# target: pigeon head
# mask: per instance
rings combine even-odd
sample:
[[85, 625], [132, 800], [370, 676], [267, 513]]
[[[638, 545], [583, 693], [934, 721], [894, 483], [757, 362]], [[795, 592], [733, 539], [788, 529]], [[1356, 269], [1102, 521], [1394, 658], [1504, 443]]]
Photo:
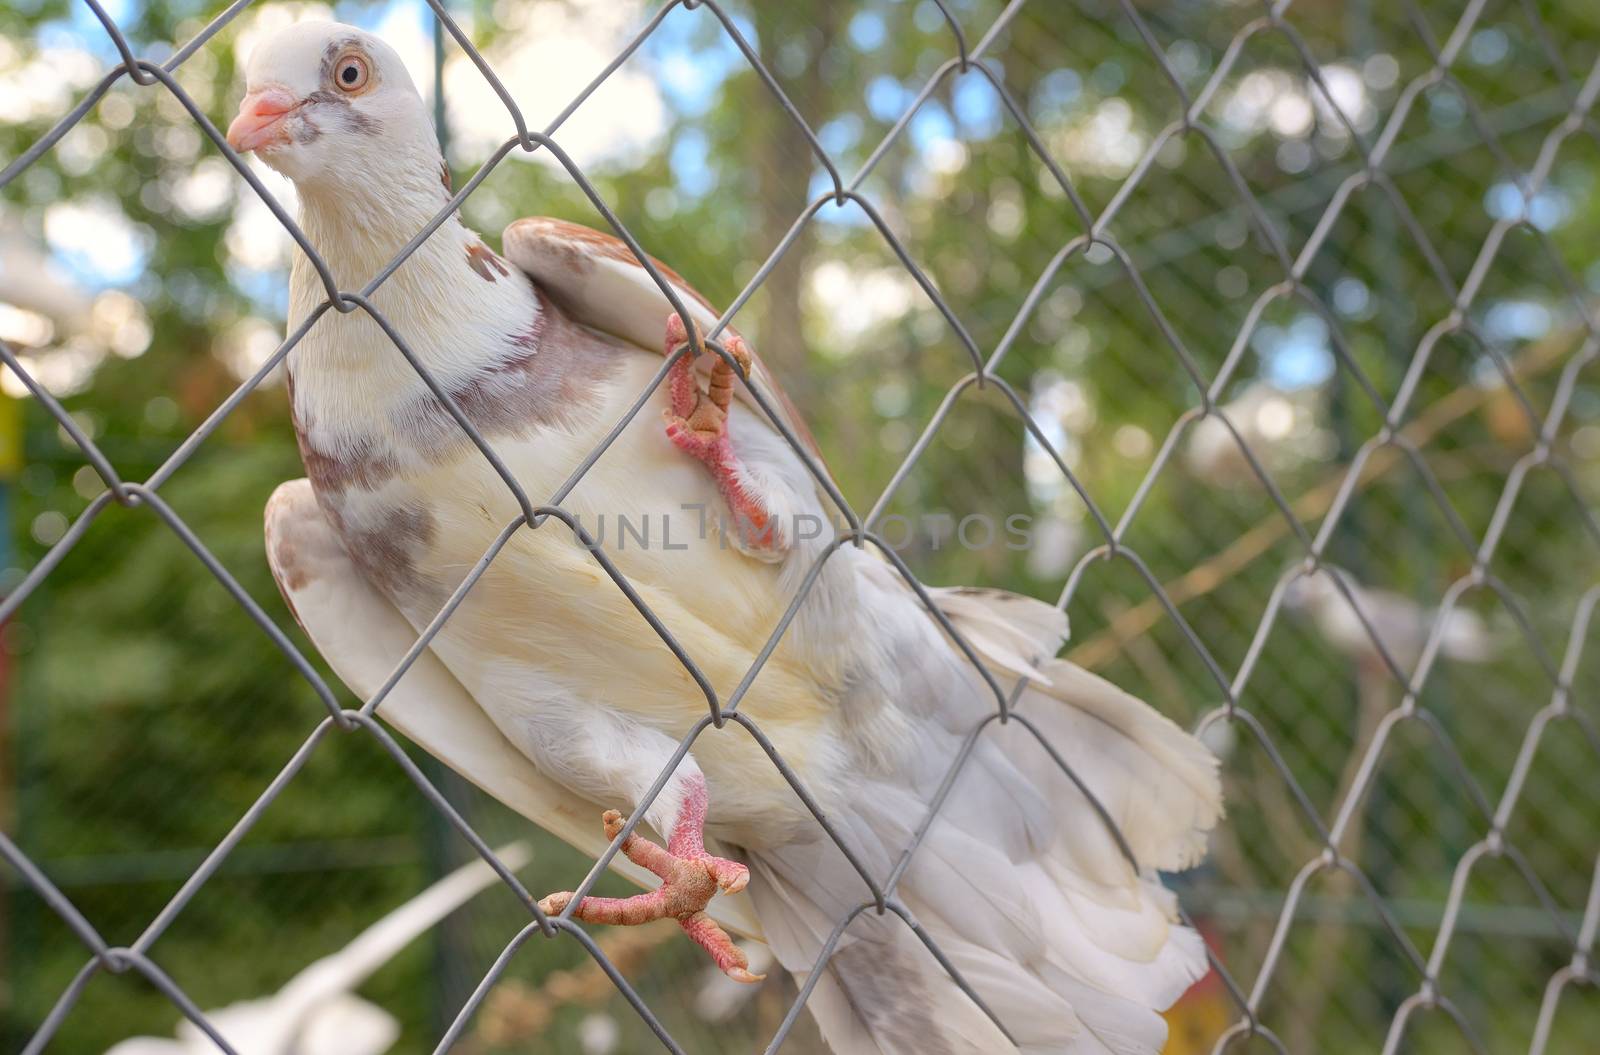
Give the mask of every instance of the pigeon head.
[[1343, 600], [1330, 573], [1325, 571], [1318, 571], [1308, 575], [1300, 575], [1290, 580], [1284, 591], [1282, 600], [1285, 607], [1294, 611], [1304, 611], [1337, 599]]
[[441, 163], [437, 140], [427, 109], [398, 54], [382, 40], [353, 26], [308, 20], [274, 34], [251, 53], [246, 68], [247, 89], [226, 139], [239, 152], [253, 152], [305, 190], [406, 183], [420, 172], [437, 187]]

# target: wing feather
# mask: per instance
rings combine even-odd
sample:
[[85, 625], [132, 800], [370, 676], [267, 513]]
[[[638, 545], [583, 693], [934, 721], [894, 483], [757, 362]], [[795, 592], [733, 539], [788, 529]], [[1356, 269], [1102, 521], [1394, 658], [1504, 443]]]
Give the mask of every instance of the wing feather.
[[[267, 505], [265, 532], [269, 566], [295, 617], [340, 678], [363, 700], [375, 693], [418, 636], [399, 611], [364, 579], [317, 505], [308, 480], [300, 479], [281, 484]], [[607, 846], [598, 820], [603, 807], [575, 794], [537, 770], [501, 733], [478, 704], [431, 651], [424, 651], [382, 704], [380, 714], [389, 724], [492, 796], [590, 857], [598, 857]], [[730, 931], [760, 940], [761, 930], [746, 894], [715, 897], [707, 911]], [[656, 879], [619, 854], [610, 867], [644, 888], [657, 885]]]
[[[521, 269], [578, 322], [651, 350], [661, 349], [671, 304], [626, 243], [615, 237], [575, 223], [548, 217], [529, 217], [512, 222], [502, 234], [503, 255]], [[752, 352], [751, 380], [762, 391], [787, 426], [819, 464], [824, 464], [819, 446], [770, 369]], [[651, 256], [658, 271], [679, 293], [702, 335], [714, 325], [719, 315], [710, 302], [669, 266]], [[737, 392], [758, 414], [763, 413], [745, 386]], [[697, 368], [708, 372], [712, 357], [702, 356]]]

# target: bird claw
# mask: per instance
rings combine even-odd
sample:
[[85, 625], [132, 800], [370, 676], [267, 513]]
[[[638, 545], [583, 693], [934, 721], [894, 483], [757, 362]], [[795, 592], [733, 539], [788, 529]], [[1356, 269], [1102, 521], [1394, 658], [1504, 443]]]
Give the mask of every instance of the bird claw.
[[680, 925], [689, 936], [706, 950], [720, 969], [732, 980], [748, 984], [758, 983], [766, 978], [764, 974], [754, 974], [748, 970], [748, 958], [719, 925], [704, 912], [700, 912], [679, 921]]
[[[724, 349], [734, 361], [738, 368], [739, 373], [746, 379], [750, 376], [753, 365], [753, 355], [744, 339], [731, 333], [727, 340], [721, 343]], [[726, 367], [726, 361], [718, 358]]]
[[726, 417], [700, 405], [687, 416], [668, 411], [662, 411], [668, 439], [682, 451], [715, 468], [724, 454], [719, 448], [727, 442]]
[[[705, 948], [721, 970], [736, 981], [754, 983], [765, 977], [748, 972], [748, 959], [719, 925], [704, 910], [718, 890], [731, 894], [743, 890], [750, 880], [747, 866], [697, 849], [680, 854], [631, 832], [618, 848], [631, 860], [662, 878], [663, 884], [655, 890], [620, 899], [583, 897], [572, 914], [582, 921], [614, 925], [638, 925], [669, 917], [675, 919], [693, 941]], [[545, 915], [558, 915], [572, 903], [572, 891], [552, 893], [538, 903]], [[615, 839], [626, 823], [620, 811], [608, 810], [601, 816], [607, 838]]]
[[[721, 345], [734, 360], [740, 372], [747, 378], [750, 374], [753, 363], [753, 355], [743, 338], [729, 330], [727, 339], [721, 341]], [[669, 316], [664, 343], [664, 355], [671, 356], [679, 347], [688, 343], [687, 329], [682, 319], [676, 312]], [[693, 348], [690, 355], [684, 358], [693, 359]], [[726, 368], [726, 360], [722, 362]]]
[[[710, 471], [736, 522], [735, 528], [750, 548], [781, 553], [785, 545], [760, 498], [748, 490], [744, 471], [729, 434], [729, 413], [733, 392], [734, 372], [727, 360], [719, 356], [711, 367], [707, 390], [702, 390], [694, 371], [692, 355], [686, 355], [675, 361], [668, 378], [669, 408], [663, 411], [666, 436], [678, 449], [704, 464]], [[754, 359], [744, 339], [730, 332], [723, 345], [747, 378]], [[686, 330], [679, 315], [669, 316], [665, 342], [665, 353], [670, 356], [686, 341]]]
[[[694, 431], [708, 435], [725, 433], [728, 412], [733, 393], [734, 369], [724, 357], [718, 356], [712, 364], [706, 390], [701, 390], [694, 368], [694, 349], [674, 362], [669, 378], [670, 416], [691, 422]], [[754, 357], [743, 338], [730, 331], [721, 344], [744, 377], [749, 377]], [[672, 356], [687, 340], [687, 331], [680, 316], [675, 313], [669, 317], [664, 344], [665, 355]]]
[[543, 914], [549, 917], [558, 916], [563, 912], [573, 897], [573, 891], [562, 891], [549, 894], [538, 901], [538, 907]]
[[734, 894], [743, 890], [748, 884], [750, 877], [749, 869], [742, 864], [707, 854], [706, 861], [720, 889], [726, 894]]

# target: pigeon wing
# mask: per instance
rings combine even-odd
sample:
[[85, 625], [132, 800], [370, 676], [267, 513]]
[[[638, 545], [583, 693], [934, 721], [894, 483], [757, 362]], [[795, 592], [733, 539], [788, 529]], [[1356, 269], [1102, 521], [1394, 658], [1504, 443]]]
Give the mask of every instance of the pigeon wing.
[[[515, 221], [504, 230], [502, 244], [505, 257], [522, 270], [579, 323], [650, 350], [662, 350], [667, 321], [674, 308], [632, 250], [622, 240], [576, 223], [545, 217], [531, 217]], [[760, 391], [784, 426], [799, 441], [816, 465], [827, 471], [818, 444], [770, 370], [754, 352], [748, 385], [737, 387], [738, 395], [758, 414], [765, 415], [750, 391], [751, 385]], [[703, 336], [714, 326], [719, 315], [707, 300], [670, 267], [652, 257], [651, 261], [688, 310], [698, 333]], [[703, 372], [710, 371], [711, 357], [702, 356], [696, 366]]]
[[[418, 634], [397, 609], [365, 580], [316, 503], [309, 481], [302, 479], [281, 484], [267, 505], [265, 533], [270, 568], [295, 618], [345, 684], [363, 701], [376, 692], [415, 642]], [[598, 821], [603, 808], [544, 775], [504, 737], [484, 711], [431, 651], [424, 650], [379, 707], [382, 718], [424, 749], [495, 798], [590, 857], [597, 857], [609, 846]], [[745, 895], [715, 897], [707, 911], [731, 932], [760, 939], [761, 928]], [[610, 867], [643, 887], [657, 886], [656, 879], [618, 853]]]

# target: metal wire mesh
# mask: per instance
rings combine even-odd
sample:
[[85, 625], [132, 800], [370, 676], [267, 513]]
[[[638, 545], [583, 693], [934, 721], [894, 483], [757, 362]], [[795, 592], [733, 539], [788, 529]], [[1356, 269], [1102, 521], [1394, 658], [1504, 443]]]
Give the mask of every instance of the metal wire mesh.
[[[705, 692], [707, 713], [686, 736], [621, 833], [576, 889], [588, 893], [674, 769], [701, 736], [750, 735], [860, 874], [863, 900], [837, 924], [816, 967], [826, 962], [852, 920], [864, 912], [898, 914], [981, 1008], [984, 1004], [895, 895], [896, 887], [979, 738], [996, 722], [1026, 727], [1064, 769], [1065, 764], [931, 601], [882, 531], [887, 510], [967, 390], [997, 390], [1082, 502], [1102, 541], [1076, 564], [1057, 603], [1066, 608], [1095, 564], [1122, 561], [1132, 568], [1215, 685], [1221, 704], [1200, 720], [1200, 729], [1230, 722], [1259, 747], [1320, 845], [1293, 877], [1256, 976], [1245, 983], [1212, 955], [1237, 1017], [1214, 1043], [1219, 1052], [1256, 1037], [1280, 1052], [1288, 1049], [1259, 1016], [1311, 881], [1329, 871], [1348, 875], [1415, 976], [1415, 990], [1393, 1014], [1383, 1050], [1396, 1051], [1419, 1013], [1440, 1011], [1474, 1052], [1490, 1048], [1441, 981], [1472, 873], [1484, 860], [1508, 860], [1536, 894], [1571, 950], [1571, 962], [1550, 975], [1529, 1051], [1544, 1052], [1558, 1004], [1570, 988], [1600, 982], [1590, 958], [1600, 918], [1600, 862], [1581, 922], [1575, 931], [1506, 829], [1547, 736], [1568, 724], [1600, 759], [1600, 730], [1573, 702], [1573, 687], [1600, 587], [1583, 593], [1563, 656], [1550, 656], [1527, 615], [1530, 603], [1496, 576], [1493, 561], [1528, 474], [1551, 469], [1571, 494], [1583, 532], [1600, 544], [1600, 532], [1557, 439], [1582, 371], [1600, 352], [1600, 322], [1579, 281], [1527, 212], [1571, 138], [1599, 138], [1600, 67], [1572, 74], [1552, 52], [1563, 83], [1562, 113], [1530, 169], [1520, 171], [1453, 70], [1487, 2], [1468, 2], [1441, 40], [1415, 7], [1409, 16], [1433, 63], [1410, 80], [1370, 146], [1341, 106], [1282, 0], [1239, 29], [1204, 85], [1191, 91], [1130, 0], [1118, 4], [1181, 103], [1179, 116], [1151, 140], [1116, 193], [1099, 212], [1092, 210], [985, 55], [1028, 0], [1013, 0], [975, 42], [939, 0], [952, 51], [854, 175], [847, 179], [731, 17], [715, 0], [669, 0], [544, 130], [531, 130], [513, 96], [440, 0], [427, 0], [434, 14], [500, 98], [515, 130], [441, 210], [360, 290], [342, 290], [305, 236], [180, 85], [173, 73], [253, 1], [238, 0], [162, 63], [141, 59], [98, 0], [85, 0], [123, 59], [51, 131], [0, 173], [3, 188], [54, 146], [122, 79], [171, 95], [272, 212], [314, 266], [328, 297], [144, 482], [123, 479], [108, 456], [3, 342], [0, 357], [75, 442], [106, 487], [0, 606], [0, 621], [12, 616], [113, 504], [148, 508], [198, 559], [314, 689], [329, 711], [264, 791], [132, 944], [113, 947], [8, 836], [0, 834], [0, 853], [89, 949], [89, 957], [25, 1049], [43, 1051], [97, 973], [139, 973], [225, 1052], [233, 1050], [149, 951], [317, 750], [334, 732], [369, 734], [524, 903], [531, 918], [509, 941], [437, 1045], [451, 1050], [520, 947], [533, 938], [567, 936], [585, 948], [669, 1051], [684, 1050], [569, 912], [550, 918], [468, 822], [376, 719], [385, 699], [517, 531], [570, 530]], [[531, 497], [372, 301], [373, 294], [513, 151], [547, 150], [638, 259], [682, 318], [691, 318], [635, 237], [555, 137], [566, 120], [680, 6], [716, 20], [757, 74], [773, 105], [801, 132], [828, 180], [709, 333], [691, 335], [602, 443], [542, 503]], [[724, 698], [562, 502], [640, 409], [677, 359], [703, 346], [733, 362], [717, 339], [824, 208], [857, 208], [938, 312], [971, 360], [972, 371], [954, 385], [868, 513], [859, 515], [773, 410], [768, 393], [751, 386], [760, 408], [807, 465], [848, 528], [818, 560], [742, 683]], [[159, 492], [326, 312], [364, 312], [378, 324], [509, 488], [520, 508], [374, 696], [350, 709]], [[829, 555], [845, 545], [873, 545], [897, 569], [981, 675], [994, 695], [994, 710], [974, 727], [892, 871], [877, 877], [862, 863], [740, 702], [792, 621]], [[1002, 338], [986, 353], [862, 188], [929, 98], [949, 82], [967, 76], [988, 81], [1082, 227], [1038, 277]], [[1194, 393], [1119, 519], [1108, 518], [999, 369], [1059, 270], [1091, 252], [1111, 255]], [[1126, 542], [1136, 518], [1185, 436], [1207, 419], [1223, 426], [1304, 558], [1279, 578], [1237, 671], [1226, 673], [1143, 557]], [[1330, 821], [1323, 817], [1244, 696], [1294, 581], [1326, 568], [1402, 695], [1359, 751], [1356, 772]], [[1207, 374], [1110, 228], [1173, 140], [1194, 140], [1223, 172], [1281, 275], [1252, 305], [1218, 370]], [[1355, 452], [1314, 533], [1220, 404], [1257, 328], [1274, 303], [1300, 300], [1327, 322], [1339, 367], [1383, 423]], [[1339, 187], [1297, 253], [1274, 225], [1204, 112], [1252, 40], [1266, 35], [1285, 41], [1360, 154], [1360, 166]], [[1481, 835], [1454, 864], [1442, 919], [1426, 957], [1357, 860], [1341, 851], [1398, 728], [1422, 725], [1450, 760], [1453, 780], [1479, 811]], [[1374, 458], [1397, 456], [1410, 463], [1470, 564], [1443, 597], [1414, 670], [1399, 660], [1328, 555], [1330, 542]], [[1306, 278], [1347, 206], [1369, 188], [1383, 196], [1453, 304], [1417, 344], [1398, 392], [1385, 400], [1345, 345], [1337, 316]], [[1549, 683], [1550, 699], [1525, 727], [1512, 773], [1497, 801], [1486, 796], [1447, 729], [1422, 701], [1451, 612], [1471, 590], [1496, 594]], [[1461, 520], [1431, 465], [1405, 430], [1413, 401], [1436, 349], [1446, 339], [1465, 339], [1491, 360], [1538, 441], [1512, 468], [1481, 538]], [[1464, 280], [1456, 283], [1388, 168], [1401, 127], [1424, 93], [1440, 83], [1456, 85], [1472, 123], [1522, 197], [1522, 211], [1493, 224]], [[1474, 320], [1471, 311], [1508, 235], [1521, 229], [1537, 240], [1583, 328], [1544, 414], [1536, 410], [1503, 346]], [[814, 969], [770, 1041], [769, 1052], [782, 1047], [820, 973]], [[1085, 787], [1090, 802], [1127, 852], [1108, 815]], [[1538, 9], [1528, 4], [1530, 23], [1545, 33]]]

